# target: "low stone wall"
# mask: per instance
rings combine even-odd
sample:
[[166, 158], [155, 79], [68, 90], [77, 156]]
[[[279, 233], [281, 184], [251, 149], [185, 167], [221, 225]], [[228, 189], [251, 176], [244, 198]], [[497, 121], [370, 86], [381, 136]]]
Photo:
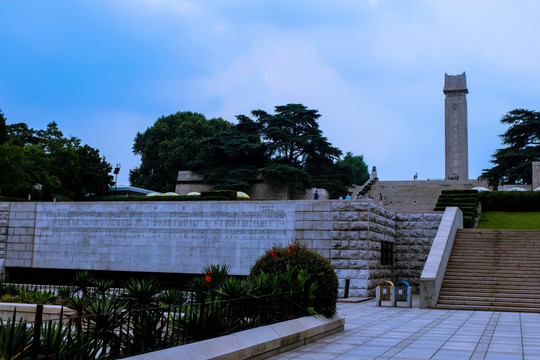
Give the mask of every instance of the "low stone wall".
[[[0, 303], [0, 318], [5, 323], [9, 319], [13, 320], [14, 312], [16, 321], [21, 320], [25, 322], [31, 322], [35, 321], [35, 317], [37, 305], [36, 304], [10, 303]], [[76, 312], [68, 308], [57, 305], [44, 305], [42, 317], [43, 320], [55, 320], [59, 319], [62, 312], [64, 317], [64, 318], [72, 315]]]
[[[331, 261], [339, 278], [339, 296], [360, 297], [372, 297], [377, 285], [384, 280], [406, 280], [413, 285], [418, 284], [418, 279], [441, 217], [439, 214], [418, 214], [400, 215], [367, 201], [333, 200], [301, 200], [297, 201], [257, 201], [181, 202], [177, 201], [49, 203], [0, 203], [0, 255], [3, 242], [5, 262], [4, 267], [8, 269], [22, 268], [117, 271], [198, 274], [202, 267], [213, 264], [230, 265], [232, 275], [247, 275], [254, 262], [267, 250], [278, 245], [284, 246], [298, 242], [316, 251]], [[382, 248], [388, 249], [393, 244], [393, 262], [381, 264]]]

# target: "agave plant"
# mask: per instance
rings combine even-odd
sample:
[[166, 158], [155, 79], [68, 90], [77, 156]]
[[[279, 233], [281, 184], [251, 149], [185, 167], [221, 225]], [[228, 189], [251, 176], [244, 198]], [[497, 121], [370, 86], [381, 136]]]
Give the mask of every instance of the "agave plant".
[[132, 308], [144, 308], [158, 305], [157, 304], [158, 296], [161, 286], [155, 277], [149, 279], [132, 279], [124, 283], [125, 292], [122, 296], [129, 304]]
[[72, 296], [64, 300], [65, 304], [69, 309], [73, 310], [73, 313], [70, 317], [69, 323], [74, 326], [80, 332], [83, 326], [86, 322], [86, 316], [88, 312], [88, 307], [92, 301], [92, 298], [89, 296]]
[[217, 287], [216, 292], [222, 299], [238, 299], [243, 298], [250, 294], [251, 290], [253, 289], [253, 285], [250, 281], [242, 279], [235, 277], [228, 277]]
[[164, 304], [172, 306], [177, 305], [181, 305], [185, 303], [187, 299], [187, 294], [183, 291], [181, 289], [175, 288], [170, 288], [172, 289], [167, 289], [163, 291], [159, 294], [159, 301]]
[[0, 321], [0, 359], [14, 359], [23, 358], [24, 354], [29, 354], [29, 350], [31, 345], [31, 338], [33, 331], [33, 326], [29, 327], [24, 323], [22, 317], [17, 323], [16, 318], [16, 311], [14, 311], [12, 319], [8, 319], [5, 325], [1, 318]]
[[96, 289], [96, 291], [101, 297], [105, 296], [109, 289], [110, 290], [114, 285], [114, 281], [110, 280], [95, 280], [93, 283]]
[[58, 287], [56, 291], [58, 299], [61, 304], [65, 304], [66, 299], [73, 297], [75, 291], [73, 287], [69, 285], [65, 285]]
[[165, 336], [167, 328], [167, 323], [163, 309], [157, 308], [151, 308], [153, 309], [133, 310], [129, 328], [124, 334], [122, 338], [122, 347], [126, 354], [134, 354], [152, 351], [173, 345], [172, 338]]
[[83, 295], [84, 296], [89, 295], [90, 289], [94, 284], [95, 280], [93, 276], [87, 271], [80, 271], [75, 274], [75, 276], [73, 282], [75, 287], [75, 291], [81, 291]]
[[116, 296], [95, 297], [88, 306], [87, 311], [87, 315], [89, 334], [90, 348], [101, 348], [103, 352], [107, 352], [107, 349], [112, 347], [114, 350], [114, 344], [119, 345], [123, 324], [126, 323], [127, 313], [122, 301], [117, 301]]

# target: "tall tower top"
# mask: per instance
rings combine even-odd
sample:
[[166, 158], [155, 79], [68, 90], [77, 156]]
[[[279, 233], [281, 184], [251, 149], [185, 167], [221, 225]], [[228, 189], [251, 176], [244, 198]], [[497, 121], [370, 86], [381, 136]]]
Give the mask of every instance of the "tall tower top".
[[468, 92], [466, 81], [466, 76], [464, 71], [461, 75], [449, 75], [445, 73], [445, 82], [443, 90], [444, 94], [451, 92], [464, 92], [466, 95]]
[[445, 98], [445, 179], [455, 180], [459, 179], [468, 180], [468, 151], [467, 128], [467, 104], [466, 95], [468, 92], [466, 82], [465, 72], [460, 75], [451, 75], [445, 74], [445, 82], [443, 90]]

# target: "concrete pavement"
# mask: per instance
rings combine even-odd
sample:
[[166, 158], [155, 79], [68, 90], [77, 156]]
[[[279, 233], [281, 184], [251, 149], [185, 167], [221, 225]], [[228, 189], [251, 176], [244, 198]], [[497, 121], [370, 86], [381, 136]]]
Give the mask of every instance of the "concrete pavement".
[[270, 358], [274, 360], [281, 359], [340, 359], [344, 360], [383, 359], [409, 360], [430, 359], [462, 359], [511, 360], [515, 359], [540, 360], [540, 313], [515, 313], [507, 312], [419, 309], [417, 295], [413, 299], [413, 308], [376, 307], [374, 300], [357, 303], [338, 303], [338, 313], [346, 318], [345, 331]]

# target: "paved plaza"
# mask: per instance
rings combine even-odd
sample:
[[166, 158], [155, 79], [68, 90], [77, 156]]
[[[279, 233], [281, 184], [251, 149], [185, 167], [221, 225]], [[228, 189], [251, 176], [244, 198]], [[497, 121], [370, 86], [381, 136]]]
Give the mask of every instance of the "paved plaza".
[[344, 331], [271, 358], [272, 360], [283, 359], [397, 359], [403, 360], [434, 359], [491, 359], [510, 360], [517, 359], [540, 360], [540, 313], [514, 313], [508, 312], [420, 309], [418, 305], [418, 298], [414, 297], [413, 308], [375, 307], [375, 300], [358, 303], [338, 303], [338, 313], [346, 318]]

